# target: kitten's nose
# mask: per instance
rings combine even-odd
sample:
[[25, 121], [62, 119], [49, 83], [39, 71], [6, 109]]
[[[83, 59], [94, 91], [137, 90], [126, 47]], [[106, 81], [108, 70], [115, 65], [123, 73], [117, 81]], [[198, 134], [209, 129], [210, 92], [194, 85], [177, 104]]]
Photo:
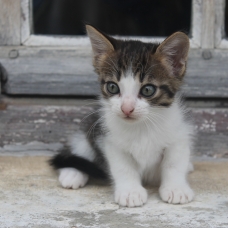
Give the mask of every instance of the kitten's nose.
[[122, 112], [127, 116], [130, 116], [133, 111], [134, 111], [134, 107], [130, 104], [126, 105], [128, 104], [123, 104], [121, 107]]

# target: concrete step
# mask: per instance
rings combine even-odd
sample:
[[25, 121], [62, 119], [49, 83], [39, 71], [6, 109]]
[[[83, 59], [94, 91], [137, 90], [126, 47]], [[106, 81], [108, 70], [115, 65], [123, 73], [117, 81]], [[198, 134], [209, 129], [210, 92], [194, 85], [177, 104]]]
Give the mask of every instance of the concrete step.
[[162, 202], [159, 197], [157, 188], [148, 188], [149, 198], [147, 204], [139, 208], [126, 208], [120, 207], [113, 202], [113, 188], [106, 183], [91, 180], [86, 187], [78, 190], [70, 190], [64, 189], [59, 185], [56, 174], [48, 165], [47, 160], [66, 143], [67, 137], [77, 130], [82, 119], [94, 110], [94, 101], [84, 101], [77, 99], [55, 99], [1, 98], [0, 103], [0, 228], [66, 228], [89, 228], [144, 227], [193, 228], [197, 227], [208, 228], [228, 227], [228, 135], [228, 107], [210, 103], [188, 103], [193, 122], [197, 131], [194, 155], [198, 156], [194, 158], [195, 171], [189, 175], [190, 182], [196, 194], [194, 201], [185, 205], [172, 205]]
[[[65, 144], [69, 135], [75, 132], [79, 127], [81, 121], [82, 119], [85, 124], [88, 119], [84, 118], [94, 111], [94, 105], [97, 102], [93, 100], [69, 99], [49, 99], [9, 98], [3, 98], [0, 101], [0, 152], [2, 148], [5, 152], [7, 146], [21, 145], [28, 144], [34, 141], [47, 144]], [[196, 130], [194, 155], [199, 156], [206, 156], [218, 158], [228, 158], [228, 107], [225, 105], [211, 103], [207, 106], [207, 102], [187, 102], [190, 111], [188, 115], [194, 125]]]
[[195, 171], [189, 175], [190, 182], [196, 194], [194, 201], [185, 205], [174, 205], [163, 203], [159, 197], [157, 188], [147, 188], [149, 193], [149, 200], [145, 206], [138, 208], [128, 208], [120, 207], [113, 202], [113, 194], [112, 187], [103, 182], [97, 182], [92, 180], [83, 188], [76, 190], [63, 189], [59, 184], [57, 179], [57, 175], [49, 166], [47, 161], [50, 157], [41, 155], [31, 156], [2, 156], [0, 158], [0, 228], [6, 228], [10, 227], [19, 228], [92, 228], [114, 228], [118, 227], [131, 228], [135, 227], [184, 228], [209, 228], [228, 227], [228, 160], [224, 159], [212, 159], [208, 160], [197, 159], [194, 163]]

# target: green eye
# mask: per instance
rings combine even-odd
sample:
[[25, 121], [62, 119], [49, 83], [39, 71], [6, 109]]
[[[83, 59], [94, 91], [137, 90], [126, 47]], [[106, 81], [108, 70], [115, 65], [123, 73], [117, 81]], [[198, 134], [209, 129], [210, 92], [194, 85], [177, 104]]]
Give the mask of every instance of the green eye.
[[110, 92], [112, 94], [118, 94], [119, 92], [119, 88], [117, 84], [113, 82], [108, 82], [107, 84], [107, 88], [108, 92]]
[[145, 97], [149, 97], [153, 95], [154, 94], [156, 90], [155, 86], [151, 85], [146, 85], [142, 87], [140, 91], [140, 94]]

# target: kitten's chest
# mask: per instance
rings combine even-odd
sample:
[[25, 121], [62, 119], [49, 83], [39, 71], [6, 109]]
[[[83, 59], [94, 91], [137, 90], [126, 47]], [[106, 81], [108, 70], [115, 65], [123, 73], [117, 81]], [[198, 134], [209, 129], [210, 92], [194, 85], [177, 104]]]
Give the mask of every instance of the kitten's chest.
[[145, 168], [150, 167], [158, 163], [163, 152], [163, 145], [159, 144], [155, 139], [154, 137], [148, 136], [148, 137], [138, 141], [132, 141], [132, 143], [130, 143], [128, 147], [125, 147], [126, 151], [131, 154], [135, 161], [139, 164], [142, 169], [147, 169]]
[[113, 134], [112, 139], [113, 139], [113, 143], [117, 144], [123, 152], [130, 154], [134, 159], [140, 166], [145, 167], [157, 162], [163, 152], [164, 146], [164, 141], [159, 139], [160, 136], [155, 134], [154, 132], [134, 131], [129, 131], [124, 134], [120, 132], [118, 134], [117, 132]]

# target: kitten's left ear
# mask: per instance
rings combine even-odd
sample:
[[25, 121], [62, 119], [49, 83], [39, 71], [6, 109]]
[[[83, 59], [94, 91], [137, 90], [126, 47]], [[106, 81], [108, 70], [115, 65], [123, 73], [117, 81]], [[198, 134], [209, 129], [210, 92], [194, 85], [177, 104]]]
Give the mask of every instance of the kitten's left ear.
[[163, 41], [158, 47], [156, 51], [156, 53], [160, 55], [162, 63], [170, 70], [171, 75], [179, 77], [183, 75], [185, 71], [186, 67], [186, 63], [190, 44], [189, 43], [189, 39], [187, 35], [181, 32], [176, 32]]

